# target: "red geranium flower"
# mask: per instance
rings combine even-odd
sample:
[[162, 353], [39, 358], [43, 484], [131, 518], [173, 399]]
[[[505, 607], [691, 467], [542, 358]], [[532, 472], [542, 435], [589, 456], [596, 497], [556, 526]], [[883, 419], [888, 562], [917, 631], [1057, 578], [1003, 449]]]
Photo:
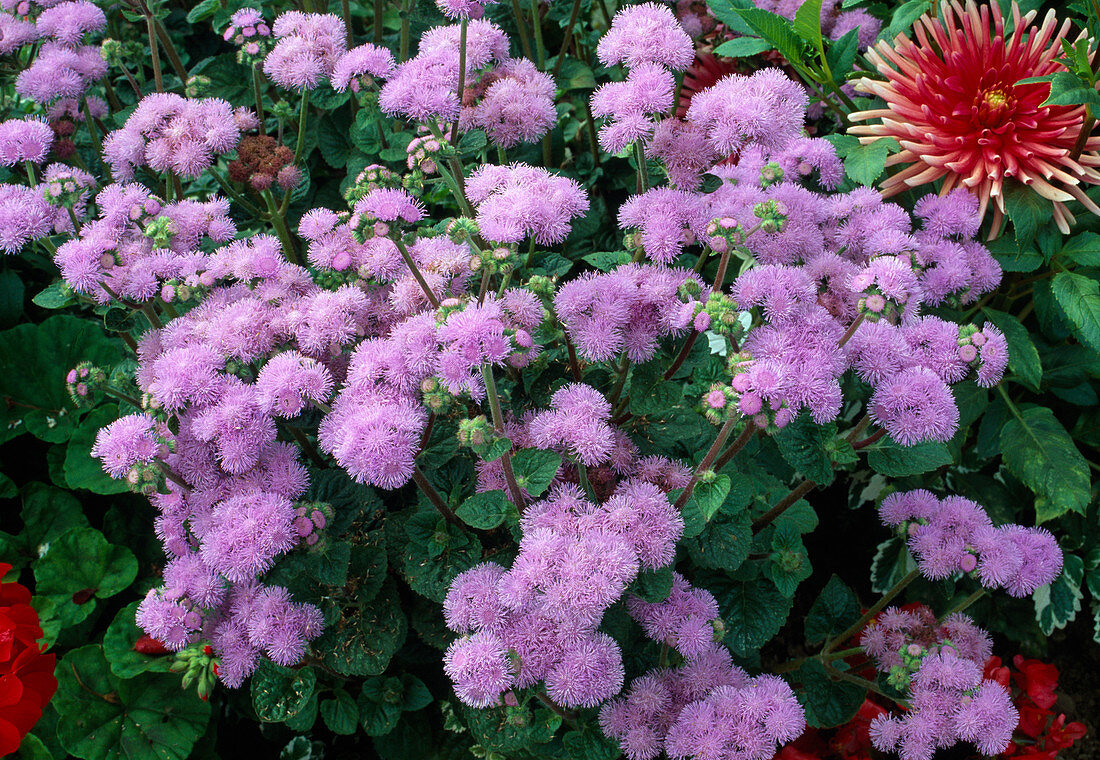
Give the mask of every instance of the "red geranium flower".
[[[28, 589], [17, 583], [0, 583], [0, 756], [17, 750], [23, 738], [40, 718], [44, 707], [57, 689], [57, 681], [54, 675], [55, 655], [44, 655], [36, 642], [43, 634], [36, 611], [30, 605], [31, 595]], [[0, 563], [0, 580], [11, 570], [12, 565]]]
[[1055, 704], [1057, 697], [1055, 691], [1058, 682], [1059, 672], [1056, 666], [1033, 659], [1025, 659], [1020, 655], [1016, 655], [1013, 661], [1016, 668], [1019, 672], [1015, 676], [1016, 685], [1040, 708], [1049, 709]]

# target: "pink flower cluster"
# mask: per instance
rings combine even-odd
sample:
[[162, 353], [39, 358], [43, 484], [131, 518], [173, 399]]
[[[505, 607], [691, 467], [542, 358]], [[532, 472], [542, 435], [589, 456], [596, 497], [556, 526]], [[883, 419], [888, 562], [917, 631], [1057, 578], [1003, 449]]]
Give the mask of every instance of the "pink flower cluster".
[[882, 752], [897, 751], [903, 760], [931, 760], [937, 750], [947, 748], [960, 741], [972, 742], [984, 755], [994, 756], [1007, 748], [1019, 718], [1007, 689], [996, 681], [983, 679], [983, 667], [991, 652], [989, 637], [962, 614], [951, 615], [940, 625], [929, 609], [923, 607], [912, 612], [889, 607], [864, 633], [862, 643], [881, 671], [889, 674], [892, 685], [908, 695], [910, 710], [902, 715], [879, 714], [871, 723], [870, 732], [873, 745]]
[[16, 80], [16, 90], [19, 95], [42, 104], [48, 104], [59, 98], [80, 98], [91, 85], [106, 74], [107, 65], [100, 55], [98, 46], [84, 44], [85, 35], [103, 30], [106, 26], [106, 17], [102, 9], [88, 0], [68, 0], [58, 3], [42, 3], [43, 8], [33, 23], [29, 18], [32, 4], [24, 0], [17, 3], [7, 3], [0, 14], [0, 54], [11, 53], [32, 42], [43, 40], [33, 61], [20, 72]]
[[190, 100], [173, 93], [154, 93], [143, 98], [122, 128], [108, 133], [103, 144], [104, 157], [117, 181], [132, 181], [136, 167], [147, 166], [155, 172], [170, 172], [182, 178], [195, 178], [212, 165], [215, 157], [232, 152], [240, 141], [241, 133], [240, 118], [251, 117], [251, 112], [238, 114], [228, 102], [217, 98]]
[[960, 572], [973, 575], [986, 588], [1004, 588], [1014, 597], [1029, 597], [1037, 588], [1053, 581], [1062, 570], [1062, 553], [1051, 533], [1043, 528], [1010, 525], [994, 526], [982, 507], [968, 499], [952, 495], [941, 499], [924, 489], [891, 494], [880, 504], [880, 515], [885, 524], [896, 528], [905, 536], [923, 574], [934, 581]]
[[621, 749], [629, 760], [652, 760], [665, 751], [670, 758], [706, 758], [735, 757], [747, 760], [766, 760], [774, 755], [779, 746], [798, 737], [806, 727], [804, 712], [789, 686], [780, 677], [769, 675], [751, 676], [733, 664], [728, 650], [712, 642], [677, 668], [658, 668], [634, 680], [625, 694], [605, 704], [600, 713], [600, 724], [605, 734], [619, 741]]
[[522, 535], [519, 554], [510, 569], [486, 562], [455, 577], [443, 605], [447, 626], [464, 636], [449, 646], [443, 662], [460, 699], [476, 708], [496, 704], [507, 689], [528, 687], [542, 680], [550, 697], [564, 707], [594, 707], [618, 693], [623, 683], [622, 654], [616, 641], [596, 630], [607, 608], [619, 599], [641, 568], [659, 568], [671, 560], [684, 524], [660, 488], [640, 480], [624, 482], [608, 500], [598, 506], [590, 502], [576, 486], [556, 485], [547, 498], [528, 506], [521, 520]]
[[476, 219], [482, 238], [499, 243], [518, 243], [529, 237], [542, 246], [563, 242], [570, 232], [570, 220], [588, 211], [589, 203], [584, 190], [575, 180], [552, 174], [545, 169], [524, 164], [515, 164], [507, 166], [484, 164], [473, 172], [467, 180], [466, 189], [469, 200], [476, 206]]
[[272, 27], [272, 32], [277, 42], [264, 59], [263, 72], [274, 82], [285, 89], [298, 91], [311, 90], [317, 87], [322, 79], [331, 76], [338, 59], [346, 52], [347, 32], [343, 20], [337, 15], [287, 11], [277, 17]]

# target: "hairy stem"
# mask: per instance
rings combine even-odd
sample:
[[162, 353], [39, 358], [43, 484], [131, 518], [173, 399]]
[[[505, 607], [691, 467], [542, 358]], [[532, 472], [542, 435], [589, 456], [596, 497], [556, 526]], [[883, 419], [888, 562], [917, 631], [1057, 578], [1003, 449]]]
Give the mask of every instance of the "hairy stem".
[[428, 300], [436, 310], [440, 308], [440, 303], [417, 267], [415, 262], [404, 244], [398, 235], [394, 235], [393, 239], [403, 259], [425, 294]]
[[[481, 371], [490, 407], [494, 427], [498, 433], [504, 434], [505, 429], [500, 402], [491, 366], [487, 364], [481, 364]], [[509, 492], [513, 502], [521, 513], [525, 507], [525, 500], [522, 492], [516, 480], [511, 461], [511, 453], [510, 451], [501, 456], [501, 462]]]
[[460, 527], [462, 523], [459, 519], [446, 503], [436, 489], [431, 484], [419, 467], [414, 467], [413, 480], [428, 499], [436, 508], [447, 522]]
[[752, 532], [757, 533], [772, 522], [791, 506], [819, 484], [812, 480], [806, 480], [790, 492], [782, 499], [752, 523]]
[[675, 510], [682, 510], [693, 492], [694, 488], [702, 473], [710, 469], [712, 465], [732, 431], [736, 423], [736, 419], [730, 419], [723, 424], [709, 450], [692, 475], [691, 479], [674, 504]]
[[920, 575], [919, 570], [915, 569], [907, 574], [891, 587], [874, 605], [846, 630], [829, 641], [821, 651], [824, 656], [859, 632], [895, 598]]
[[715, 463], [714, 468], [717, 472], [731, 460], [735, 457], [737, 453], [746, 446], [756, 431], [755, 423], [750, 420], [747, 423], [745, 428], [734, 441], [718, 458]]
[[[460, 23], [459, 60], [457, 95], [460, 104], [464, 101], [464, 97], [466, 76], [466, 64], [468, 20], [463, 18]], [[449, 142], [453, 145], [457, 144], [458, 139], [459, 119], [455, 118], [453, 125]]]

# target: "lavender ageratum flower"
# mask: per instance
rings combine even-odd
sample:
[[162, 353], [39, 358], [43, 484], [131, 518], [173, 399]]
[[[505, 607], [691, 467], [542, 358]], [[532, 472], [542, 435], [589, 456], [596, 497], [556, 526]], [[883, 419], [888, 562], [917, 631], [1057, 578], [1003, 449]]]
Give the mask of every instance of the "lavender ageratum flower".
[[113, 478], [123, 478], [136, 463], [149, 463], [162, 453], [162, 444], [158, 441], [156, 427], [151, 415], [143, 413], [123, 416], [98, 432], [90, 454], [102, 460], [103, 469]]
[[541, 246], [563, 242], [570, 232], [570, 220], [588, 211], [589, 202], [585, 192], [575, 180], [555, 175], [542, 168], [519, 163], [506, 166], [486, 164], [475, 170], [466, 181], [467, 195], [476, 208], [476, 219], [483, 238], [497, 243], [518, 243], [530, 236]]
[[6, 13], [0, 13], [0, 55], [6, 55], [16, 51], [25, 45], [38, 39], [39, 31], [33, 22], [19, 18]]
[[679, 573], [673, 573], [673, 589], [664, 601], [653, 603], [644, 602], [641, 598], [632, 596], [627, 599], [627, 607], [630, 614], [643, 628], [648, 636], [654, 640], [671, 645], [687, 658], [699, 655], [713, 643], [715, 632], [713, 621], [719, 617], [718, 605], [712, 594], [705, 590], [693, 588]]
[[597, 632], [590, 637], [579, 641], [562, 655], [560, 662], [550, 671], [546, 678], [547, 693], [556, 703], [569, 708], [597, 706], [621, 690], [624, 676], [621, 651], [616, 641], [606, 634]]
[[[41, 193], [21, 185], [7, 184], [0, 184], [0, 252], [7, 254], [19, 253], [28, 242], [48, 236], [52, 228], [56, 210], [48, 204]], [[80, 269], [73, 268], [73, 283], [86, 282], [86, 277]]]
[[672, 104], [675, 79], [668, 70], [657, 64], [645, 63], [631, 70], [625, 81], [607, 83], [599, 87], [591, 96], [591, 109], [594, 116], [607, 117], [607, 121], [600, 131], [599, 139], [602, 148], [608, 153], [619, 153], [636, 141], [648, 138], [653, 133], [654, 123], [650, 117], [664, 114]]
[[497, 584], [506, 571], [502, 566], [492, 562], [485, 562], [457, 575], [452, 582], [443, 603], [443, 613], [447, 627], [461, 634], [467, 634], [479, 630], [498, 631], [504, 622], [505, 610], [496, 594]]
[[202, 558], [213, 569], [235, 583], [249, 581], [270, 568], [278, 556], [290, 550], [296, 543], [297, 535], [293, 527], [294, 509], [292, 503], [284, 496], [257, 490], [232, 496], [214, 506], [208, 528], [202, 537], [200, 550]]
[[189, 552], [170, 561], [164, 568], [164, 596], [175, 599], [186, 597], [199, 607], [206, 609], [217, 607], [225, 598], [227, 584], [202, 558], [199, 552]]
[[622, 8], [614, 18], [610, 29], [601, 39], [597, 47], [597, 54], [603, 64], [608, 67], [621, 63], [630, 68], [649, 63], [659, 64], [677, 71], [683, 71], [690, 66], [694, 58], [694, 46], [690, 37], [667, 6], [652, 2], [648, 2]]
[[488, 707], [498, 703], [502, 693], [513, 684], [514, 675], [507, 651], [499, 638], [488, 632], [479, 632], [469, 637], [458, 639], [449, 646], [444, 656], [444, 670], [454, 683], [456, 694], [462, 702], [476, 708]]
[[161, 589], [151, 589], [139, 605], [135, 617], [137, 625], [166, 646], [169, 650], [178, 651], [196, 640], [202, 623], [202, 616], [190, 603], [166, 596]]
[[642, 194], [630, 197], [619, 209], [619, 226], [626, 230], [638, 230], [634, 244], [643, 250], [650, 260], [659, 264], [670, 264], [682, 253], [684, 246], [695, 242], [695, 230], [703, 228], [707, 220], [701, 197], [695, 193], [669, 188], [654, 188]]
[[339, 58], [346, 50], [346, 31], [343, 20], [338, 16], [331, 14], [309, 14], [296, 11], [287, 11], [276, 18], [271, 28], [277, 41], [264, 60], [264, 72], [274, 82], [285, 89], [301, 91], [315, 89], [323, 77], [331, 75]]
[[80, 98], [90, 86], [106, 74], [107, 62], [101, 57], [97, 46], [83, 45], [73, 49], [61, 43], [49, 41], [42, 44], [34, 61], [26, 68], [21, 71], [16, 79], [16, 92], [22, 96], [41, 104], [48, 104], [61, 97]]
[[694, 95], [687, 113], [687, 120], [704, 128], [713, 147], [720, 154], [727, 155], [752, 142], [773, 150], [781, 150], [790, 142], [801, 137], [807, 99], [805, 89], [776, 69], [763, 69], [747, 77], [736, 74], [727, 75], [711, 87]]
[[323, 402], [328, 400], [333, 387], [333, 380], [330, 372], [324, 365], [295, 351], [289, 351], [278, 354], [267, 361], [257, 376], [256, 383], [260, 408], [267, 412], [286, 418], [294, 417], [305, 407], [307, 400]]
[[704, 130], [694, 124], [675, 118], [666, 118], [657, 123], [645, 148], [646, 155], [658, 159], [664, 164], [670, 185], [678, 189], [691, 191], [697, 189], [704, 172], [711, 168], [721, 157], [709, 144]]
[[331, 84], [336, 91], [343, 92], [349, 89], [354, 93], [360, 89], [370, 77], [385, 79], [392, 75], [395, 65], [392, 54], [389, 50], [370, 44], [364, 44], [349, 50], [339, 57], [334, 66], [331, 75]]
[[958, 426], [959, 412], [949, 388], [935, 373], [922, 367], [911, 367], [898, 373], [876, 388], [869, 406], [870, 417], [885, 429], [892, 438], [903, 446], [910, 446], [923, 441], [947, 441], [953, 436]]
[[11, 119], [0, 123], [0, 165], [10, 167], [25, 161], [40, 165], [46, 160], [54, 141], [54, 134], [47, 121], [37, 118]]
[[449, 19], [481, 19], [484, 13], [485, 6], [495, 4], [498, 0], [436, 0], [436, 5], [442, 14]]
[[479, 100], [471, 106], [464, 103], [459, 122], [461, 130], [482, 129], [492, 143], [506, 149], [523, 142], [532, 143], [542, 138], [557, 123], [557, 112], [554, 105], [555, 86], [550, 76], [539, 71], [532, 62], [524, 58], [510, 58], [489, 72], [485, 77], [489, 82]]
[[106, 27], [107, 20], [103, 10], [88, 0], [69, 0], [42, 11], [35, 22], [40, 36], [74, 48], [81, 44], [86, 33], [101, 31]]
[[550, 410], [538, 413], [531, 421], [531, 433], [538, 446], [546, 448], [562, 447], [571, 455], [576, 457], [587, 466], [594, 466], [608, 460], [613, 444], [612, 429], [610, 425], [611, 404], [595, 389], [585, 384], [574, 383], [555, 392], [551, 398]]

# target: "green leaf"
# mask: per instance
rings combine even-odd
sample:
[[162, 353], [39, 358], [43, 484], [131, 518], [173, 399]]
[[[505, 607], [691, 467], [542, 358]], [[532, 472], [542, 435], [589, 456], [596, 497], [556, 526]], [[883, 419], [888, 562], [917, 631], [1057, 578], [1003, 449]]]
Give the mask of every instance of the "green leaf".
[[[372, 699], [366, 699], [361, 694], [358, 704], [359, 719], [365, 733], [369, 736], [382, 736], [388, 734], [398, 725], [402, 712], [400, 705], [376, 701]], [[366, 692], [366, 685], [364, 685], [364, 695]]]
[[629, 408], [631, 412], [637, 416], [662, 415], [679, 404], [683, 396], [683, 382], [667, 381], [669, 382], [659, 382], [652, 386], [647, 388], [645, 393], [636, 393], [632, 390]]
[[987, 243], [988, 248], [1004, 271], [1025, 273], [1034, 271], [1044, 264], [1044, 257], [1029, 243], [1021, 246], [1013, 237], [1005, 235]]
[[1053, 582], [1037, 589], [1033, 595], [1036, 618], [1043, 633], [1049, 636], [1054, 630], [1063, 628], [1076, 617], [1081, 608], [1082, 594], [1081, 587], [1084, 574], [1084, 561], [1078, 555], [1066, 553], [1064, 557], [1064, 564], [1062, 572]]
[[69, 652], [56, 668], [58, 690], [52, 702], [58, 713], [57, 736], [64, 748], [74, 756], [88, 760], [184, 760], [208, 723], [211, 710], [210, 704], [199, 699], [194, 691], [181, 691], [179, 676], [145, 674], [123, 681], [111, 673], [100, 646], [88, 645]]
[[755, 8], [734, 8], [735, 11], [752, 30], [761, 37], [770, 42], [793, 65], [797, 67], [803, 64], [805, 42], [794, 32], [790, 20], [764, 10]]
[[319, 150], [324, 161], [330, 166], [337, 169], [342, 168], [346, 165], [351, 149], [348, 139], [349, 128], [341, 129], [330, 115], [326, 114], [319, 122], [316, 127], [317, 141]]
[[350, 606], [342, 610], [338, 619], [328, 624], [324, 634], [311, 645], [322, 664], [340, 674], [356, 676], [377, 675], [385, 671], [393, 656], [405, 641], [407, 630], [407, 621], [401, 609], [394, 582], [389, 581], [372, 601], [363, 607]]
[[944, 443], [931, 441], [905, 447], [886, 437], [883, 442], [868, 447], [868, 464], [873, 470], [889, 477], [903, 477], [925, 473], [942, 466], [950, 464], [953, 460], [950, 452]]
[[1008, 420], [1001, 432], [1000, 441], [1003, 460], [1008, 470], [1037, 495], [1036, 506], [1037, 518], [1040, 523], [1071, 511], [1084, 514], [1090, 498], [1090, 479], [1087, 463], [1064, 428], [1049, 408], [1033, 407], [1021, 411], [1019, 416]]
[[22, 280], [13, 269], [0, 270], [0, 327], [6, 327], [18, 322], [23, 312], [23, 305], [25, 290]]
[[790, 523], [786, 522], [776, 526], [771, 542], [773, 551], [769, 561], [763, 564], [764, 573], [784, 596], [789, 598], [793, 597], [798, 585], [811, 575], [812, 569], [808, 555], [801, 539], [801, 535], [796, 527]]
[[119, 417], [118, 405], [113, 404], [104, 404], [97, 407], [83, 419], [73, 434], [65, 453], [64, 468], [65, 478], [72, 489], [86, 489], [98, 494], [109, 495], [128, 492], [128, 486], [126, 480], [112, 478], [104, 472], [101, 461], [90, 454], [100, 428], [107, 426]]
[[1016, 241], [1023, 248], [1032, 242], [1040, 226], [1050, 220], [1050, 203], [1031, 188], [1018, 183], [1011, 183], [1004, 194], [1006, 214], [1013, 224]]
[[65, 378], [69, 370], [82, 360], [87, 359], [99, 365], [111, 365], [121, 360], [121, 352], [116, 342], [108, 338], [97, 322], [65, 315], [56, 315], [37, 325], [23, 324], [0, 333], [0, 366], [20, 370], [0, 373], [0, 401], [6, 401], [18, 412], [13, 421], [21, 419], [26, 429], [37, 437], [52, 443], [66, 442], [75, 428], [77, 414], [66, 391]]
[[629, 592], [650, 603], [662, 602], [669, 597], [673, 584], [673, 576], [672, 565], [654, 570], [642, 570], [628, 589]]
[[816, 660], [809, 660], [797, 671], [797, 675], [803, 686], [798, 695], [806, 710], [806, 718], [809, 725], [816, 728], [827, 728], [845, 724], [856, 715], [866, 696], [865, 690], [859, 686], [842, 681], [832, 680], [823, 664]]
[[792, 600], [782, 595], [772, 582], [763, 577], [759, 576], [748, 580], [734, 579], [705, 584], [714, 594], [720, 606], [723, 621], [728, 631], [724, 640], [736, 655], [743, 657], [753, 655], [778, 632], [786, 620], [792, 606]]
[[916, 567], [915, 563], [904, 541], [899, 538], [893, 537], [879, 544], [873, 559], [870, 573], [872, 592], [883, 594]]
[[738, 37], [724, 42], [714, 50], [714, 55], [722, 57], [733, 58], [749, 57], [770, 50], [774, 49], [774, 45], [769, 41], [756, 37]]
[[220, 0], [202, 0], [187, 12], [186, 18], [187, 22], [193, 25], [212, 17], [221, 6]]
[[359, 723], [359, 710], [355, 700], [343, 689], [335, 689], [334, 698], [323, 700], [320, 704], [320, 713], [327, 727], [334, 733], [341, 735], [350, 735], [354, 734]]
[[1080, 266], [1093, 267], [1100, 266], [1100, 234], [1093, 232], [1080, 232], [1067, 239], [1058, 255], [1071, 261]]
[[77, 302], [72, 290], [61, 280], [48, 286], [32, 298], [33, 303], [45, 309], [55, 309], [68, 308]]
[[746, 511], [735, 515], [722, 514], [707, 524], [702, 533], [695, 538], [683, 542], [692, 561], [701, 568], [722, 569], [731, 572], [739, 568], [749, 554], [752, 541], [751, 519]]
[[34, 733], [29, 733], [23, 737], [15, 754], [11, 756], [12, 760], [53, 760], [53, 756], [43, 742]]
[[728, 475], [719, 474], [710, 482], [698, 482], [692, 491], [691, 500], [694, 509], [698, 509], [704, 522], [709, 522], [722, 507], [730, 491], [731, 481]]
[[432, 694], [426, 685], [418, 677], [405, 672], [401, 677], [403, 692], [401, 706], [404, 711], [418, 711], [428, 706], [433, 700]]
[[844, 159], [845, 172], [851, 180], [861, 185], [870, 186], [879, 178], [883, 171], [892, 146], [888, 139], [877, 139], [872, 142], [853, 148]]
[[1042, 364], [1037, 350], [1026, 328], [1013, 316], [1008, 313], [984, 307], [983, 312], [1006, 337], [1009, 351], [1009, 367], [1015, 376], [1037, 393], [1042, 377]]
[[1098, 93], [1084, 81], [1072, 73], [1067, 71], [1054, 73], [1052, 78], [1049, 95], [1042, 106], [1070, 106], [1086, 104], [1092, 106], [1100, 106], [1100, 93]]
[[837, 575], [833, 574], [809, 610], [805, 622], [805, 636], [808, 644], [815, 645], [843, 632], [860, 618], [861, 607], [857, 597], [850, 587], [841, 580]]
[[792, 25], [796, 34], [819, 50], [823, 50], [823, 41], [821, 29], [821, 10], [822, 0], [807, 0], [800, 5], [795, 14]]
[[574, 58], [566, 58], [562, 63], [559, 75], [555, 81], [556, 85], [565, 92], [580, 90], [590, 90], [596, 88], [596, 79], [591, 69], [584, 63]]
[[456, 147], [459, 153], [460, 157], [471, 157], [481, 152], [488, 144], [488, 139], [485, 133], [479, 129], [471, 129], [463, 134]]
[[1074, 333], [1079, 340], [1094, 351], [1100, 352], [1100, 283], [1086, 276], [1069, 272], [1060, 272], [1052, 279], [1052, 290], [1055, 297], [1075, 328]]
[[106, 599], [127, 588], [137, 578], [138, 562], [132, 552], [124, 547], [109, 544], [103, 534], [92, 527], [72, 528], [51, 543], [48, 550], [34, 566], [37, 594], [55, 596], [62, 602], [58, 617], [67, 622], [75, 623], [87, 617], [95, 606], [94, 599]]
[[472, 567], [481, 560], [482, 548], [480, 541], [473, 534], [440, 519], [434, 511], [416, 514], [405, 524], [410, 540], [406, 546], [404, 561], [404, 573], [409, 584], [417, 593], [441, 603], [451, 582], [456, 575]]
[[808, 479], [815, 481], [821, 486], [828, 486], [834, 479], [833, 465], [828, 455], [827, 445], [836, 435], [837, 428], [835, 424], [822, 425], [815, 423], [807, 410], [803, 410], [800, 414], [779, 432], [774, 438], [785, 460]]
[[316, 688], [316, 676], [312, 668], [308, 667], [296, 670], [279, 666], [263, 658], [259, 667], [251, 678], [251, 694], [253, 707], [258, 718], [265, 722], [284, 722], [300, 713], [305, 708], [312, 697]]
[[520, 487], [524, 489], [532, 496], [539, 496], [548, 488], [561, 465], [562, 459], [558, 453], [542, 449], [520, 449], [513, 457], [513, 468]]
[[908, 0], [895, 8], [888, 28], [880, 35], [880, 39], [892, 40], [897, 34], [908, 31], [919, 17], [934, 7], [930, 0]]
[[838, 39], [830, 43], [826, 57], [827, 63], [833, 75], [838, 81], [842, 81], [844, 75], [852, 71], [859, 44], [859, 28], [853, 28]]
[[173, 657], [166, 655], [149, 655], [134, 650], [134, 643], [145, 634], [135, 623], [135, 615], [139, 602], [133, 602], [122, 609], [116, 616], [104, 635], [103, 644], [103, 652], [110, 665], [111, 673], [120, 678], [132, 678], [144, 672], [168, 672]]
[[616, 251], [601, 251], [588, 254], [581, 258], [588, 263], [600, 271], [607, 272], [618, 266], [630, 263], [631, 257], [629, 252], [622, 250]]
[[471, 527], [484, 530], [490, 530], [499, 526], [504, 520], [509, 510], [512, 506], [504, 492], [499, 490], [486, 491], [488, 492], [477, 493], [464, 501], [456, 510], [456, 515]]

